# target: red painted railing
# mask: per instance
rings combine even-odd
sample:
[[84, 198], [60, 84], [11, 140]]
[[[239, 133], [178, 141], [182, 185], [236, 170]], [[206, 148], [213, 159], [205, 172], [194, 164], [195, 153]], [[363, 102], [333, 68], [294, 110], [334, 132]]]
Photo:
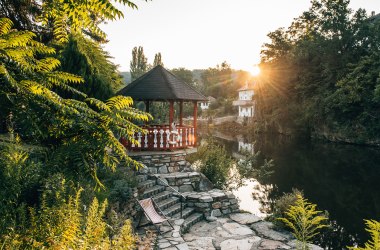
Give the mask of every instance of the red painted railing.
[[192, 147], [195, 145], [195, 131], [194, 127], [190, 126], [177, 126], [173, 129], [170, 129], [169, 125], [153, 125], [142, 127], [147, 131], [147, 135], [140, 132], [134, 134], [134, 138], [139, 143], [135, 144], [128, 142], [128, 143], [124, 140], [122, 140], [123, 144], [130, 150], [161, 150], [178, 149]]

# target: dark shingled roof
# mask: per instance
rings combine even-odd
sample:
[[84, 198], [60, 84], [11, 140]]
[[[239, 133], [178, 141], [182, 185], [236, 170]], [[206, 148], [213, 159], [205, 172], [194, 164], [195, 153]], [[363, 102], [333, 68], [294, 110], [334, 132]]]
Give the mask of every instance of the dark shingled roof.
[[146, 100], [154, 100], [158, 101], [169, 100], [197, 101], [202, 101], [207, 100], [207, 98], [189, 85], [183, 81], [178, 78], [170, 72], [163, 67], [159, 65], [154, 68], [131, 83], [116, 93], [119, 95], [129, 96], [133, 98], [132, 99], [141, 101]]

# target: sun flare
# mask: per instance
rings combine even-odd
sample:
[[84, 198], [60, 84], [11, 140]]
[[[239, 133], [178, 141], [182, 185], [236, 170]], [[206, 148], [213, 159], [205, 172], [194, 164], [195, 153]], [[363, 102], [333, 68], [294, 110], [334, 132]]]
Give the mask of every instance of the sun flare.
[[252, 67], [250, 67], [248, 71], [249, 71], [249, 72], [252, 76], [256, 76], [260, 74], [261, 71], [260, 70], [259, 66], [255, 65]]

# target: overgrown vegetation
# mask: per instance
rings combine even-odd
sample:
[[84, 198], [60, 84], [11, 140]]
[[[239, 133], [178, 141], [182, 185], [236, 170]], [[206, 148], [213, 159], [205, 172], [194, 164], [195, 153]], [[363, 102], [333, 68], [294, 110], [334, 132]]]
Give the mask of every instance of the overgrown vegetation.
[[214, 140], [209, 138], [199, 146], [196, 153], [192, 154], [187, 157], [188, 161], [195, 164], [197, 170], [204, 174], [215, 186], [216, 188], [227, 189], [232, 187], [237, 187], [241, 185], [244, 178], [245, 179], [254, 178], [262, 180], [269, 176], [273, 173], [273, 167], [274, 165], [273, 160], [264, 159], [263, 161], [259, 160], [260, 152], [254, 154], [245, 152], [241, 152], [247, 157], [244, 159], [236, 160], [231, 157], [224, 147], [220, 145]]
[[320, 136], [325, 136], [330, 139], [361, 143], [376, 143], [379, 139], [380, 124], [379, 120], [380, 58], [380, 22], [378, 18], [368, 16], [365, 10], [360, 9], [355, 12], [349, 8], [349, 0], [340, 1], [330, 0], [311, 0], [311, 8], [295, 19], [288, 28], [280, 28], [268, 34], [271, 42], [264, 45], [260, 67], [262, 71], [261, 83], [257, 87], [257, 100], [261, 118], [265, 126], [270, 126], [282, 131], [290, 130]]
[[285, 213], [285, 217], [278, 219], [281, 221], [288, 227], [292, 230], [292, 234], [294, 235], [298, 242], [297, 249], [304, 250], [309, 249], [308, 244], [312, 242], [313, 238], [319, 234], [319, 230], [323, 228], [327, 227], [326, 220], [327, 222], [327, 217], [323, 216], [321, 211], [316, 210], [316, 205], [311, 203], [300, 194], [298, 193], [296, 196], [295, 204], [290, 206]]
[[[137, 237], [132, 233], [131, 224], [125, 216], [117, 216], [115, 203], [107, 207], [107, 201], [127, 202], [134, 184], [133, 179], [121, 181], [124, 176], [112, 175], [120, 165], [134, 169], [139, 167], [138, 163], [132, 160], [118, 139], [122, 136], [133, 142], [132, 134], [137, 131], [145, 132], [135, 124], [153, 119], [150, 115], [133, 108], [132, 98], [112, 95], [121, 82], [115, 65], [110, 62], [107, 53], [102, 50], [100, 43], [106, 42], [106, 35], [98, 27], [102, 22], [122, 17], [122, 12], [116, 8], [113, 1], [75, 1], [71, 3], [53, 0], [49, 1], [1, 1], [0, 24], [0, 131], [3, 135], [0, 147], [0, 243], [1, 249], [135, 249]], [[125, 0], [117, 2], [136, 9], [134, 3]]]
[[366, 225], [366, 231], [370, 233], [371, 238], [364, 244], [364, 247], [348, 247], [348, 249], [367, 250], [379, 250], [380, 248], [380, 222], [375, 220], [364, 220]]

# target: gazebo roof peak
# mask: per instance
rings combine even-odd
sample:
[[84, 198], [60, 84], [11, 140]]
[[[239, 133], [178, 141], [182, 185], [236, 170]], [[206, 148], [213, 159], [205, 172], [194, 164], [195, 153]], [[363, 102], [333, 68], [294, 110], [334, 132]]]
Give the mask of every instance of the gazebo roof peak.
[[116, 93], [119, 95], [130, 96], [135, 100], [146, 101], [160, 101], [169, 100], [178, 101], [176, 100], [185, 101], [203, 101], [208, 99], [205, 96], [191, 86], [180, 79], [160, 65], [158, 65], [140, 77], [135, 80]]

